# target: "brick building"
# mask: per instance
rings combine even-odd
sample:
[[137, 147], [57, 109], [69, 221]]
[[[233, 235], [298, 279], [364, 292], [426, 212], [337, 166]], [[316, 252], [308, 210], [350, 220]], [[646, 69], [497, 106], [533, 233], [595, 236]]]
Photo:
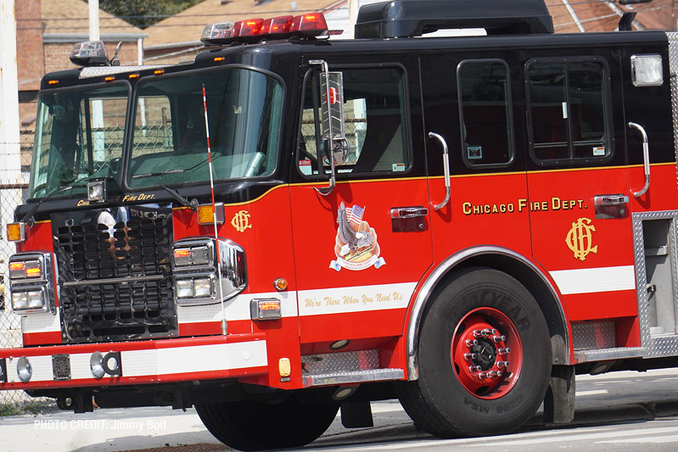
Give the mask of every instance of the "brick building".
[[[82, 0], [18, 0], [14, 3], [17, 26], [17, 57], [22, 147], [22, 169], [27, 171], [30, 164], [30, 154], [35, 118], [36, 102], [40, 79], [45, 73], [74, 67], [68, 58], [75, 43], [88, 40], [89, 28], [89, 15], [88, 4]], [[144, 31], [100, 9], [100, 30], [101, 38], [105, 43], [111, 56], [118, 42], [123, 42], [119, 58], [123, 64], [138, 64], [143, 56], [143, 40], [147, 35]]]

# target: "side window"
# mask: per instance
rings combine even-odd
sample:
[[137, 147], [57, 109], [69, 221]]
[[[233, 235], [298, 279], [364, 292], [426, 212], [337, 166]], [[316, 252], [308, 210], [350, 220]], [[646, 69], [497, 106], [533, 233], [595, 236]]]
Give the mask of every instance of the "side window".
[[[378, 173], [401, 172], [409, 168], [410, 160], [408, 141], [404, 87], [405, 79], [402, 69], [395, 67], [382, 68], [354, 68], [342, 70], [344, 86], [344, 112], [346, 127], [345, 155], [338, 156], [335, 152], [335, 163], [338, 174], [347, 173]], [[322, 135], [319, 87], [319, 74], [315, 71], [306, 77], [298, 160], [299, 171], [306, 176], [319, 174], [321, 166], [324, 173], [330, 173], [330, 163], [328, 157], [327, 144]]]
[[[169, 99], [164, 96], [145, 96], [138, 99], [135, 127], [134, 156], [164, 152], [173, 147], [172, 115]], [[186, 120], [187, 126], [181, 140], [188, 141], [190, 133], [200, 126], [204, 130], [204, 119], [201, 115], [201, 107], [191, 109], [191, 113], [197, 110], [197, 114]], [[186, 109], [185, 115], [190, 109]]]
[[539, 163], [544, 164], [603, 159], [611, 154], [613, 150], [610, 139], [609, 114], [607, 103], [606, 67], [598, 60], [585, 60], [579, 59], [575, 61], [551, 61], [533, 60], [527, 63], [526, 74], [528, 89], [529, 132], [530, 132], [532, 157]]
[[465, 163], [471, 167], [505, 166], [511, 163], [514, 155], [512, 131], [512, 118], [509, 87], [510, 83], [508, 66], [502, 60], [469, 60], [460, 62], [457, 72], [459, 99], [463, 158]]

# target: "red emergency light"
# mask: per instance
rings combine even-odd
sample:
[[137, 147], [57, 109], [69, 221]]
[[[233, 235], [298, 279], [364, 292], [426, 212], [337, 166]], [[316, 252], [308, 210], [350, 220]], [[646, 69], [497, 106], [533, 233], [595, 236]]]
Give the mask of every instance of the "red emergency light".
[[290, 15], [288, 16], [280, 16], [272, 18], [266, 19], [263, 25], [262, 34], [270, 36], [282, 36], [287, 35], [290, 33], [294, 17]]
[[232, 38], [240, 38], [241, 41], [246, 42], [257, 41], [261, 39], [262, 33], [262, 28], [264, 24], [264, 19], [256, 18], [258, 19], [249, 19], [236, 22], [233, 29]]
[[255, 19], [242, 20], [234, 23], [219, 23], [206, 26], [200, 40], [207, 45], [226, 45], [234, 42], [251, 43], [272, 39], [286, 39], [294, 37], [305, 38], [313, 38], [321, 36], [330, 36], [326, 20], [322, 12], [296, 16], [280, 16], [264, 20], [259, 18]]

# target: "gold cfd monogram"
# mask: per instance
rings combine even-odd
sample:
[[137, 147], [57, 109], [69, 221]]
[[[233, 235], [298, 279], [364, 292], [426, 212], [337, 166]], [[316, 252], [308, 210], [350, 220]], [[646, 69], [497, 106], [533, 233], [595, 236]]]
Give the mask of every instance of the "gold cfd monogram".
[[250, 215], [247, 210], [241, 210], [234, 215], [231, 221], [231, 225], [239, 232], [243, 232], [247, 229], [252, 227], [249, 221]]
[[589, 253], [597, 253], [597, 245], [593, 246], [593, 235], [592, 233], [596, 231], [595, 226], [591, 224], [592, 220], [585, 218], [579, 218], [577, 221], [572, 223], [572, 227], [568, 233], [565, 241], [569, 249], [574, 253], [574, 258], [584, 261]]

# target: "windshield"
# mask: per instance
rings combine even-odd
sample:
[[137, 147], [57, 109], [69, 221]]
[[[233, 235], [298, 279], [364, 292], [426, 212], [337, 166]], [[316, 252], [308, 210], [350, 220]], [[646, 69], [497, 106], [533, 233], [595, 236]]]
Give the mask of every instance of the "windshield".
[[44, 93], [39, 96], [36, 133], [29, 191], [29, 198], [43, 198], [51, 195], [62, 194], [84, 193], [88, 180], [110, 177], [117, 173], [122, 152], [125, 119], [128, 97], [128, 84], [120, 84], [51, 93]]
[[[274, 78], [258, 72], [239, 68], [206, 71], [173, 77], [152, 77], [139, 82], [128, 184], [131, 188], [209, 181], [207, 145], [207, 131], [210, 137], [214, 179], [228, 179], [269, 175], [274, 171], [276, 162], [282, 101], [282, 87]], [[206, 130], [203, 102], [203, 86], [206, 92], [209, 130]]]

